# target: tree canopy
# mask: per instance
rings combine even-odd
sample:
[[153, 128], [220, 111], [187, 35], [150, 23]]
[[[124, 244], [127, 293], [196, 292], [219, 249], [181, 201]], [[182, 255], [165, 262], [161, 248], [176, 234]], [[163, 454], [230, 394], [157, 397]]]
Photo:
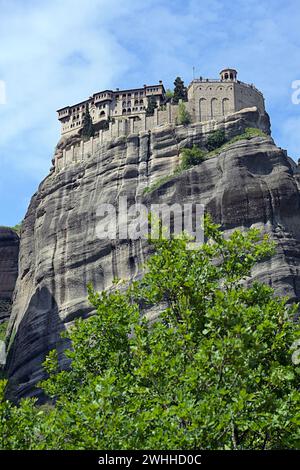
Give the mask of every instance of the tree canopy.
[[187, 89], [184, 84], [184, 81], [179, 77], [177, 77], [174, 82], [174, 89], [173, 98], [172, 100], [174, 104], [176, 104], [180, 101], [179, 100], [187, 101]]
[[81, 134], [84, 138], [88, 139], [94, 136], [94, 127], [93, 123], [89, 110], [88, 104], [86, 104], [85, 115], [84, 115], [82, 131], [81, 130]]
[[148, 99], [148, 104], [146, 110], [146, 115], [148, 116], [152, 116], [154, 114], [154, 110], [157, 108], [157, 104], [156, 100], [154, 96], [150, 96]]
[[[300, 337], [299, 324], [293, 321], [297, 306], [289, 306], [286, 299], [276, 297], [271, 287], [255, 282], [248, 282], [252, 267], [259, 261], [271, 257], [274, 246], [254, 228], [244, 233], [236, 230], [227, 240], [208, 218], [205, 224], [206, 243], [191, 250], [190, 241], [185, 238], [155, 241], [155, 252], [148, 261], [144, 277], [126, 289], [97, 293], [89, 286], [89, 300], [97, 312], [87, 320], [78, 319], [67, 335], [71, 340], [73, 348], [65, 353], [72, 362], [69, 370], [60, 370], [56, 351], [52, 351], [44, 363], [50, 377], [40, 385], [55, 404], [40, 407], [31, 399], [23, 400], [18, 407], [4, 399], [5, 381], [0, 382], [0, 448], [5, 449], [263, 449], [298, 448], [300, 442], [299, 425], [300, 421], [299, 366], [292, 362], [293, 343]], [[161, 313], [155, 321], [142, 314], [146, 305], [159, 307]]]

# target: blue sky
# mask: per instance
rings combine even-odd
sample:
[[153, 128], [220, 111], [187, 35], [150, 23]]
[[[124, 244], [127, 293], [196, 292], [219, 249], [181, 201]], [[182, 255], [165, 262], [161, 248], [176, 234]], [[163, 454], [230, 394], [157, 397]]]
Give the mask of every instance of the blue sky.
[[162, 79], [167, 87], [171, 87], [175, 77], [180, 74], [188, 84], [192, 77], [192, 67], [198, 76], [217, 78], [220, 70], [228, 66], [237, 68], [240, 80], [255, 84], [264, 94], [272, 123], [272, 133], [278, 145], [288, 150], [289, 155], [297, 160], [300, 152], [300, 106], [292, 103], [292, 82], [300, 79], [300, 33], [300, 1], [249, 0], [138, 0], [0, 0], [0, 80], [6, 84], [6, 104], [0, 104], [0, 225], [14, 225], [23, 218], [31, 197], [49, 170], [54, 148], [59, 138], [59, 124], [56, 117], [56, 109], [79, 101], [104, 88], [134, 87]]

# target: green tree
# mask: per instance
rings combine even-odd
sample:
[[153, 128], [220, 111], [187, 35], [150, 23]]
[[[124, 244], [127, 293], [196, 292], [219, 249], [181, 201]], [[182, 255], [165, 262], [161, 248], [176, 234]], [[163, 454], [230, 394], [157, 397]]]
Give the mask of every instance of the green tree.
[[172, 99], [174, 95], [174, 91], [170, 90], [172, 89], [167, 89], [166, 92], [166, 97], [169, 101], [170, 100]]
[[178, 125], [188, 125], [191, 121], [191, 117], [189, 112], [187, 111], [185, 103], [181, 102], [180, 102], [178, 106], [178, 113], [177, 117], [176, 122]]
[[[299, 448], [300, 397], [299, 390], [299, 367], [291, 362], [292, 343], [300, 337], [299, 324], [292, 321], [297, 307], [287, 306], [286, 300], [275, 297], [271, 288], [256, 282], [245, 284], [256, 262], [272, 255], [273, 245], [254, 228], [245, 233], [236, 231], [226, 240], [217, 226], [207, 220], [205, 226], [206, 243], [191, 250], [189, 239], [160, 240], [155, 243], [156, 253], [148, 260], [146, 272], [142, 280], [134, 283], [127, 291], [96, 293], [90, 286], [89, 298], [97, 313], [87, 320], [77, 320], [68, 335], [72, 342], [72, 349], [66, 353], [71, 362], [70, 370], [60, 370], [56, 350], [51, 353], [44, 364], [50, 377], [41, 385], [49, 396], [55, 398], [55, 406], [46, 409], [35, 407], [31, 400], [24, 400], [18, 408], [3, 399], [3, 384], [0, 393], [0, 444], [2, 448], [59, 449], [262, 449]], [[141, 314], [141, 305], [161, 307], [161, 314], [154, 324]]]
[[191, 168], [193, 166], [197, 165], [203, 161], [205, 156], [205, 152], [195, 145], [190, 149], [191, 148], [183, 148], [181, 151], [181, 161], [180, 168], [183, 170]]
[[187, 101], [187, 89], [184, 84], [184, 81], [179, 77], [177, 77], [174, 82], [174, 86], [173, 103], [175, 104], [179, 103], [179, 100]]
[[208, 138], [206, 146], [209, 152], [216, 149], [220, 147], [226, 142], [226, 138], [225, 133], [223, 130], [216, 130], [211, 133]]
[[157, 108], [157, 104], [156, 100], [154, 96], [150, 96], [148, 99], [148, 104], [146, 110], [146, 115], [148, 116], [152, 116], [154, 114], [154, 110]]
[[83, 122], [83, 126], [81, 131], [81, 135], [86, 139], [88, 139], [94, 136], [94, 127], [93, 123], [89, 110], [88, 104], [86, 104], [85, 114], [84, 117]]

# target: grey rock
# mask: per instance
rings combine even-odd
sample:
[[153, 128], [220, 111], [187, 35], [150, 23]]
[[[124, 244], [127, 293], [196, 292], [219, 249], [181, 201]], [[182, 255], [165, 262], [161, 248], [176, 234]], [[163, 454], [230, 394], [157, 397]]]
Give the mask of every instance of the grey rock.
[[[58, 347], [62, 361], [64, 344], [60, 338], [60, 332], [69, 327], [77, 316], [85, 317], [93, 312], [87, 301], [87, 283], [92, 283], [97, 290], [110, 289], [115, 277], [129, 281], [140, 275], [142, 265], [150, 251], [145, 241], [101, 240], [97, 238], [97, 227], [101, 220], [96, 210], [102, 202], [117, 204], [119, 196], [127, 196], [129, 204], [140, 201], [150, 204], [156, 202], [202, 203], [226, 233], [236, 228], [258, 227], [277, 242], [276, 255], [270, 260], [259, 265], [253, 272], [253, 277], [273, 286], [278, 294], [288, 295], [291, 300], [300, 299], [299, 249], [300, 223], [299, 210], [300, 202], [299, 183], [294, 162], [288, 158], [285, 151], [276, 147], [270, 135], [237, 142], [215, 156], [197, 166], [176, 176], [149, 194], [144, 194], [145, 188], [163, 176], [172, 174], [178, 164], [180, 148], [195, 144], [203, 146], [210, 128], [195, 124], [189, 126], [167, 127], [115, 140], [98, 148], [95, 156], [87, 161], [76, 164], [57, 174], [53, 173], [45, 179], [32, 199], [24, 222], [21, 245], [19, 273], [10, 325], [10, 342], [6, 366], [10, 382], [9, 395], [12, 399], [39, 394], [35, 386], [43, 376], [42, 362], [50, 349]], [[215, 128], [225, 128], [228, 136], [238, 135], [247, 127], [259, 127], [269, 133], [269, 116], [259, 116], [256, 110], [251, 109], [237, 113], [215, 124]]]
[[18, 273], [19, 236], [14, 231], [9, 228], [4, 227], [0, 227], [0, 323], [8, 320], [11, 312], [11, 303], [17, 277]]
[[5, 364], [6, 357], [5, 350], [5, 343], [4, 341], [0, 341], [0, 367], [4, 366]]

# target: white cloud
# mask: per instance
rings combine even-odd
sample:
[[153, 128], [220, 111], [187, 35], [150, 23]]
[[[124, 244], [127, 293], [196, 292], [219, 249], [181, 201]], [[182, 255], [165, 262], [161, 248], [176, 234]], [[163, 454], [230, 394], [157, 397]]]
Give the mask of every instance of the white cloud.
[[[14, 2], [7, 3], [1, 16], [2, 27], [0, 31], [0, 79], [5, 80], [7, 92], [7, 104], [0, 108], [1, 131], [0, 136], [0, 147], [14, 142], [24, 132], [36, 132], [36, 143], [43, 142], [43, 133], [48, 134], [48, 127], [58, 130], [55, 110], [59, 107], [87, 97], [89, 93], [110, 85], [119, 76], [127, 71], [134, 61], [134, 57], [121, 46], [114, 36], [102, 23], [109, 15], [98, 15], [110, 3], [110, 20], [113, 20], [117, 7], [121, 2], [100, 0], [80, 1], [60, 1], [56, 1], [38, 3], [34, 2], [29, 10], [24, 10], [24, 3]], [[32, 156], [25, 157], [36, 159], [32, 152]], [[16, 166], [18, 162], [12, 161]]]

